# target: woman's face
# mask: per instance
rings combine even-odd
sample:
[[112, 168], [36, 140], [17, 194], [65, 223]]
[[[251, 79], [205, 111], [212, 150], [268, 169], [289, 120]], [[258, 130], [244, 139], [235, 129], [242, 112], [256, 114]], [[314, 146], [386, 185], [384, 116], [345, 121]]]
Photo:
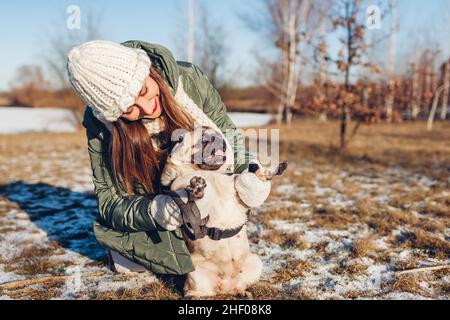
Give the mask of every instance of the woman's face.
[[159, 97], [160, 93], [159, 87], [155, 81], [149, 76], [145, 80], [145, 82], [140, 92], [139, 97], [135, 100], [135, 104], [130, 107], [127, 112], [122, 115], [122, 118], [131, 121], [135, 121], [144, 118], [155, 119], [161, 116], [162, 110]]

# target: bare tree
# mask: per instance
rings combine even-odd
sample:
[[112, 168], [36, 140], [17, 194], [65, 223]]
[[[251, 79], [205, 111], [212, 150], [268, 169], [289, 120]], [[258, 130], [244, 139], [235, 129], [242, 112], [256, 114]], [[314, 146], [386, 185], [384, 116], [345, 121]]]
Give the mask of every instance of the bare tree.
[[448, 105], [448, 100], [450, 92], [450, 59], [447, 59], [444, 64], [443, 69], [443, 84], [444, 88], [443, 91], [442, 104], [440, 118], [442, 120], [446, 120], [447, 111]]
[[329, 101], [327, 101], [328, 93], [330, 88], [329, 77], [331, 73], [329, 69], [328, 52], [329, 49], [326, 37], [328, 32], [332, 31], [332, 27], [327, 12], [330, 9], [331, 1], [324, 1], [318, 10], [318, 36], [310, 42], [317, 44], [313, 44], [314, 48], [314, 69], [317, 70], [317, 75], [314, 81], [314, 87], [316, 94], [313, 100], [314, 108], [319, 114], [320, 121], [325, 122], [327, 121], [327, 112], [329, 108]]
[[362, 73], [361, 78], [364, 78], [369, 86], [367, 94], [369, 95], [368, 100], [368, 107], [373, 108], [379, 109], [383, 104], [383, 83], [382, 72], [380, 72], [382, 63], [385, 59], [384, 58], [384, 44], [379, 41], [378, 36], [378, 32], [373, 32], [367, 36], [367, 44], [366, 55], [367, 61], [372, 61], [372, 68], [365, 68], [361, 69]]
[[420, 76], [420, 54], [417, 41], [416, 43], [414, 53], [414, 57], [412, 65], [412, 75], [411, 98], [411, 113], [412, 119], [416, 119], [419, 114], [421, 107], [422, 91], [422, 87], [420, 84], [421, 77]]
[[66, 12], [60, 19], [60, 20], [52, 30], [46, 34], [46, 38], [43, 42], [42, 55], [46, 67], [53, 76], [53, 81], [55, 85], [61, 88], [65, 88], [69, 86], [68, 78], [66, 68], [66, 63], [67, 55], [71, 48], [84, 42], [98, 38], [101, 33], [101, 14], [92, 8], [85, 8], [80, 12], [81, 16], [81, 22], [80, 29], [69, 29], [66, 24], [67, 17]]
[[[442, 101], [444, 102], [442, 107], [447, 106], [448, 100], [448, 93], [450, 90], [450, 83], [448, 79], [448, 65], [449, 63], [447, 59], [443, 65], [440, 69], [442, 76], [442, 85], [438, 87], [438, 75], [433, 72], [431, 75], [431, 89], [430, 93], [432, 97], [432, 102], [430, 112], [428, 117], [427, 126], [427, 130], [431, 131], [433, 128], [434, 121], [438, 105], [441, 95], [443, 95]], [[439, 50], [436, 50], [432, 55], [432, 59], [430, 65], [434, 66], [434, 62], [436, 61], [439, 54]], [[442, 119], [445, 120], [446, 116], [446, 109]], [[441, 113], [441, 120], [442, 118], [442, 111]], [[433, 69], [430, 71], [434, 71]]]
[[[175, 7], [171, 15], [173, 16], [172, 20], [177, 21], [175, 32], [172, 37], [175, 44], [176, 51], [181, 58], [179, 58], [198, 65], [216, 88], [222, 85], [220, 75], [221, 70], [226, 66], [226, 60], [229, 50], [225, 44], [226, 38], [226, 34], [222, 24], [213, 18], [210, 12], [204, 2], [183, 0], [179, 0], [175, 2]], [[182, 35], [182, 41], [180, 41], [180, 35]]]
[[392, 122], [392, 116], [394, 107], [395, 89], [395, 80], [396, 58], [396, 53], [398, 28], [397, 7], [397, 0], [391, 0], [391, 33], [390, 38], [387, 71], [387, 94], [386, 98], [385, 105], [386, 118], [387, 122]]
[[440, 86], [435, 92], [434, 96], [433, 101], [429, 115], [427, 123], [427, 130], [430, 131], [433, 129], [434, 121], [439, 100], [440, 96], [444, 91], [449, 89], [448, 87], [448, 83], [447, 85], [443, 84], [445, 85]]
[[312, 26], [317, 24], [315, 13], [315, 6], [320, 6], [320, 1], [304, 0], [265, 0], [260, 12], [257, 12], [257, 19], [240, 15], [247, 20], [247, 25], [250, 29], [266, 36], [270, 39], [271, 45], [277, 49], [281, 57], [281, 64], [274, 63], [258, 55], [257, 58], [265, 72], [264, 82], [267, 89], [274, 94], [279, 102], [277, 109], [277, 123], [284, 122], [290, 124], [292, 119], [292, 109], [294, 108], [304, 56], [302, 54], [304, 47], [312, 37]]
[[[378, 67], [364, 59], [367, 54], [368, 45], [365, 38], [365, 20], [360, 17], [366, 11], [360, 0], [339, 0], [335, 5], [331, 18], [336, 29], [344, 34], [339, 40], [343, 48], [339, 51], [337, 59], [329, 59], [336, 62], [338, 69], [343, 73], [344, 79], [344, 91], [340, 93], [339, 101], [340, 113], [340, 147], [343, 151], [351, 139], [356, 133], [360, 125], [366, 118], [368, 112], [365, 114], [361, 111], [369, 111], [365, 108], [362, 108], [360, 99], [355, 91], [356, 87], [352, 86], [351, 81], [352, 70], [357, 67], [369, 67], [375, 73], [379, 72]], [[351, 135], [347, 138], [347, 129], [351, 119], [352, 115], [357, 116], [358, 120], [353, 130]], [[381, 41], [381, 38], [375, 42]]]
[[426, 56], [425, 58], [427, 62], [426, 64], [425, 77], [425, 88], [426, 92], [427, 102], [431, 101], [436, 91], [437, 87], [437, 83], [436, 62], [439, 54], [439, 50], [438, 48], [435, 52], [430, 49], [426, 51]]
[[201, 14], [199, 35], [197, 43], [198, 51], [197, 58], [198, 56], [198, 63], [203, 72], [207, 75], [212, 84], [216, 87], [220, 87], [219, 71], [225, 67], [226, 63], [226, 58], [230, 49], [226, 45], [226, 33], [221, 23], [213, 23], [210, 13], [206, 6], [202, 6], [201, 10]]
[[[317, 97], [318, 107], [323, 109], [320, 115], [320, 120], [324, 122], [327, 121], [327, 115], [324, 109], [325, 102], [327, 95], [325, 91], [327, 87], [326, 84], [328, 80], [328, 76], [327, 72], [328, 66], [328, 61], [321, 56], [319, 67], [319, 76], [316, 82]], [[320, 37], [321, 39], [319, 47], [319, 54], [323, 55], [327, 53], [328, 48], [325, 39], [326, 28], [325, 25], [325, 19], [321, 23], [319, 31]]]
[[43, 70], [40, 66], [32, 65], [26, 65], [19, 68], [14, 79], [10, 82], [11, 92], [11, 97], [14, 101], [15, 104], [28, 107], [42, 107], [42, 101], [45, 101], [47, 91], [50, 87], [49, 81], [45, 78]]
[[422, 62], [421, 70], [423, 81], [423, 102], [427, 109], [426, 112], [431, 111], [430, 106], [431, 105], [436, 93], [438, 84], [437, 80], [437, 76], [436, 63], [440, 51], [438, 45], [436, 50], [432, 50], [432, 45], [430, 44], [424, 52], [422, 58]]
[[[447, 114], [448, 100], [450, 92], [450, 57], [449, 59], [450, 53], [450, 44], [446, 40], [445, 45], [444, 53], [445, 61], [443, 69], [443, 86], [444, 84], [442, 103], [440, 118], [441, 120], [445, 120]], [[450, 32], [450, 18], [449, 9], [445, 10], [445, 23], [447, 32]], [[449, 8], [449, 4], [447, 2], [447, 8]]]

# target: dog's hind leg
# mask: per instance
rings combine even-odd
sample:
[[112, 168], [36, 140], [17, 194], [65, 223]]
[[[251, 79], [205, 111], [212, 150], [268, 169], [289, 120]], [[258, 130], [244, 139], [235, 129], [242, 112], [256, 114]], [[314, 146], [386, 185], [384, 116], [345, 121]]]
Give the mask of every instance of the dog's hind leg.
[[210, 297], [217, 294], [219, 281], [218, 273], [215, 265], [208, 263], [202, 263], [200, 266], [196, 265], [196, 270], [188, 274], [186, 280], [184, 287], [184, 291], [185, 297], [190, 298]]
[[259, 281], [262, 271], [262, 267], [263, 267], [261, 259], [255, 254], [249, 254], [245, 259], [241, 267], [236, 286], [238, 293], [245, 293], [247, 287]]

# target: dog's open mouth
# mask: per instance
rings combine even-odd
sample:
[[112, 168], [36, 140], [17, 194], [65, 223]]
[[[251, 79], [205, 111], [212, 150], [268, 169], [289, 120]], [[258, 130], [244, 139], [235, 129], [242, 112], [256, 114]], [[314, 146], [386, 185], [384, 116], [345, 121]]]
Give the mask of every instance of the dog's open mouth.
[[226, 155], [225, 151], [221, 150], [214, 150], [211, 155], [208, 156], [203, 158], [203, 162], [208, 165], [223, 164], [225, 163], [226, 159]]
[[226, 156], [227, 146], [224, 139], [217, 135], [211, 136], [205, 134], [201, 143], [201, 147], [199, 151], [192, 156], [192, 163], [196, 165], [203, 170], [215, 171], [220, 169], [225, 163], [227, 158]]

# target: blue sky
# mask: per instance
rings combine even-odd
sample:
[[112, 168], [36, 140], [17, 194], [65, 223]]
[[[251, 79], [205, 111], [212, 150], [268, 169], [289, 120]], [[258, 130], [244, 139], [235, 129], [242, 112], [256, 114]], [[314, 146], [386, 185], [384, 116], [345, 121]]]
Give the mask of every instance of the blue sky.
[[[119, 42], [132, 39], [138, 39], [162, 44], [174, 52], [178, 59], [183, 59], [181, 53], [177, 51], [180, 42], [184, 41], [184, 35], [178, 33], [180, 29], [180, 13], [176, 12], [177, 8], [184, 3], [185, 9], [187, 0], [168, 0], [164, 1], [150, 0], [132, 0], [124, 1], [94, 0], [90, 1], [84, 0], [15, 0], [15, 1], [0, 1], [0, 29], [2, 45], [0, 52], [0, 90], [6, 90], [18, 67], [27, 64], [40, 64], [43, 47], [47, 33], [65, 27], [64, 18], [67, 5], [77, 4], [82, 8], [93, 8], [102, 14], [101, 22], [102, 38]], [[237, 17], [236, 12], [244, 9], [241, 0], [196, 0], [208, 7], [213, 20], [224, 25], [230, 49], [227, 72], [235, 73], [238, 69], [243, 78], [257, 65], [252, 55], [251, 50], [262, 48], [257, 35], [246, 29], [242, 21]], [[399, 38], [399, 49], [400, 53], [411, 45], [417, 36], [425, 39], [431, 35], [439, 37], [443, 45], [450, 35], [443, 31], [443, 12], [450, 9], [449, 0], [399, 0], [399, 12], [401, 28]], [[251, 2], [245, 1], [245, 8], [249, 9]], [[241, 83], [246, 84], [245, 78]]]

